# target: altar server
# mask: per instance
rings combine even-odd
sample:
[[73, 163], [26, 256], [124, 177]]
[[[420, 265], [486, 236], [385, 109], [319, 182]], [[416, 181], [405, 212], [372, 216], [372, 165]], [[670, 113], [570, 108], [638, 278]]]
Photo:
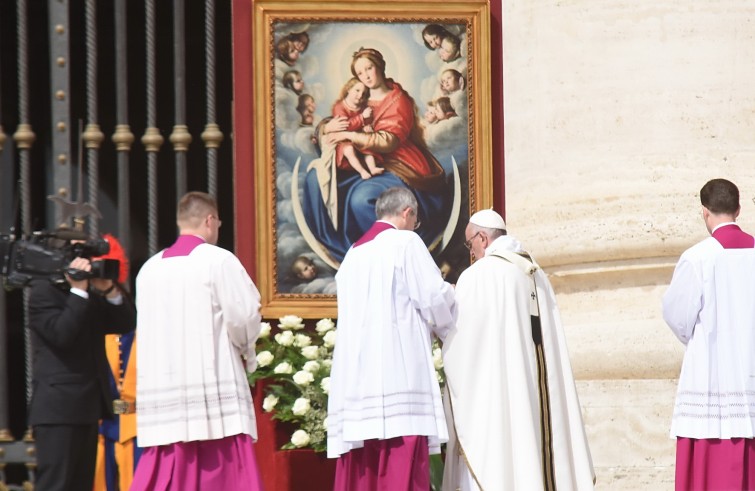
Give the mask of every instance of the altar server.
[[755, 489], [755, 317], [755, 240], [734, 223], [740, 212], [739, 191], [735, 184], [725, 179], [713, 179], [705, 184], [700, 191], [703, 219], [710, 236], [682, 253], [669, 287], [663, 298], [663, 316], [672, 331], [686, 347], [678, 387], [671, 427], [671, 436], [677, 439], [676, 464], [676, 490], [741, 489]]
[[440, 272], [423, 242], [413, 230], [419, 225], [417, 200], [408, 188], [390, 188], [381, 194], [376, 203], [377, 221], [348, 251], [337, 274], [338, 328], [331, 375], [328, 415], [328, 457], [338, 458], [334, 489], [338, 491], [395, 489], [425, 491], [429, 488], [429, 453], [439, 453], [441, 443], [448, 440], [439, 386], [431, 352], [433, 334], [442, 339], [454, 323], [456, 312], [453, 288], [441, 278]]
[[254, 345], [260, 330], [259, 293], [240, 261], [231, 252], [215, 246], [221, 224], [215, 199], [206, 193], [189, 192], [178, 203], [177, 222], [180, 235], [172, 246], [148, 259], [136, 278], [136, 291], [139, 333], [137, 337], [137, 432], [140, 445], [146, 447], [137, 467], [131, 491], [190, 490], [260, 490], [261, 484], [252, 445], [257, 433], [246, 369], [254, 369]]

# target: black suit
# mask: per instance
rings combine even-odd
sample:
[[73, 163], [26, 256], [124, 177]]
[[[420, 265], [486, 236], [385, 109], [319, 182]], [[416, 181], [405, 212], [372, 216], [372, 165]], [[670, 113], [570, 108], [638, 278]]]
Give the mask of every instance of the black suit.
[[104, 297], [90, 292], [88, 299], [55, 286], [45, 279], [32, 283], [29, 306], [33, 353], [33, 393], [29, 414], [29, 423], [34, 429], [36, 444], [38, 471], [36, 487], [39, 491], [64, 490], [91, 491], [94, 477], [98, 419], [112, 415], [112, 402], [107, 376], [109, 369], [106, 358], [104, 336], [108, 333], [126, 333], [135, 329], [136, 313], [133, 304], [124, 293], [122, 305], [113, 305]]

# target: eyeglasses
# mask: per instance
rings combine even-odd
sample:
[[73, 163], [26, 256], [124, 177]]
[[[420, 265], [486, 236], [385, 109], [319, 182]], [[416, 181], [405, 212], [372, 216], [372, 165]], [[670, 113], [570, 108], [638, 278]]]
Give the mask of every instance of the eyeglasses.
[[418, 218], [418, 216], [417, 211], [411, 208], [412, 207], [407, 207], [408, 212], [409, 216], [413, 216], [417, 219], [415, 223], [412, 230], [416, 230], [421, 226], [421, 222]]
[[469, 250], [471, 250], [472, 243], [475, 238], [480, 235], [481, 232], [479, 231], [476, 233], [469, 239], [464, 242], [465, 247]]

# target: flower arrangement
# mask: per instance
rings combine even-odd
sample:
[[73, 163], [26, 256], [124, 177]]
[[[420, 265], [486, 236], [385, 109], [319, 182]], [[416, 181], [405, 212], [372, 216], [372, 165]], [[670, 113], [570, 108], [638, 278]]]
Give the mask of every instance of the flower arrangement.
[[325, 452], [327, 444], [327, 402], [329, 387], [329, 377], [336, 334], [336, 325], [331, 319], [325, 318], [317, 322], [315, 329], [317, 335], [311, 335], [300, 332], [305, 326], [302, 317], [287, 315], [279, 319], [279, 332], [272, 336], [271, 324], [263, 322], [256, 349], [257, 370], [248, 374], [250, 385], [263, 378], [272, 382], [266, 389], [262, 406], [264, 411], [272, 413], [273, 419], [292, 423], [296, 429], [282, 449], [311, 448], [318, 452]]
[[[293, 424], [295, 428], [289, 441], [281, 449], [310, 448], [320, 453], [327, 450], [327, 409], [331, 366], [336, 337], [336, 325], [329, 317], [319, 320], [312, 335], [299, 332], [305, 328], [302, 317], [287, 315], [280, 318], [278, 324], [279, 332], [273, 335], [271, 324], [263, 322], [256, 348], [257, 369], [247, 375], [251, 385], [262, 379], [272, 382], [265, 388], [265, 397], [262, 403], [263, 411], [271, 413], [273, 419]], [[433, 361], [441, 388], [445, 381], [441, 351], [436, 342], [433, 346]]]

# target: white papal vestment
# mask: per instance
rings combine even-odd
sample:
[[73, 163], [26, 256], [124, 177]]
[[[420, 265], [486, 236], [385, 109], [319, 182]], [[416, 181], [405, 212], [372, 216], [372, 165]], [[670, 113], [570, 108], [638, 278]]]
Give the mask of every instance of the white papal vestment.
[[213, 440], [245, 433], [256, 439], [257, 433], [251, 396], [241, 355], [254, 364], [254, 345], [260, 329], [259, 292], [238, 259], [230, 251], [208, 244], [200, 244], [189, 255], [163, 258], [161, 251], [146, 262], [137, 276], [136, 287], [138, 336], [137, 341], [137, 432], [140, 446], [153, 446], [201, 440]]
[[440, 391], [431, 353], [432, 332], [442, 338], [455, 321], [455, 306], [453, 288], [443, 280], [424, 243], [416, 233], [391, 228], [380, 233], [372, 240], [349, 250], [336, 276], [338, 301], [338, 328], [331, 375], [328, 414], [328, 457], [336, 457], [362, 446], [365, 439], [387, 439], [402, 436], [427, 436], [431, 453], [439, 453], [439, 444], [448, 440]]
[[[499, 490], [541, 490], [546, 489], [543, 467], [543, 454], [537, 354], [532, 334], [531, 312], [539, 303], [544, 364], [547, 370], [547, 391], [550, 413], [550, 444], [552, 448], [555, 485], [560, 491], [593, 489], [594, 475], [591, 458], [555, 295], [545, 274], [538, 267], [534, 273], [537, 295], [533, 295], [533, 276], [496, 254], [522, 251], [520, 244], [510, 236], [496, 238], [485, 252], [486, 256], [478, 260], [460, 275], [456, 288], [459, 315], [456, 327], [448, 335], [443, 346], [450, 434], [443, 485], [444, 490], [468, 489]], [[464, 487], [465, 473], [470, 473], [475, 486]], [[530, 269], [535, 269], [533, 263], [523, 259]]]

